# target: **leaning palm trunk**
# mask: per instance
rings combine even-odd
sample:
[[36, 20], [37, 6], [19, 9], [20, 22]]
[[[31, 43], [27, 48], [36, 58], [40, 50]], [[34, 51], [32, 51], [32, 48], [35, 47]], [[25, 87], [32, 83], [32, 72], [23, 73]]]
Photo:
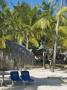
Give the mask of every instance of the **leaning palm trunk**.
[[[55, 39], [54, 48], [53, 61], [53, 69], [52, 67], [53, 71], [52, 69], [53, 72], [55, 67], [56, 55], [57, 47], [58, 35], [59, 25], [60, 21], [59, 23], [59, 16], [61, 15], [58, 15], [57, 18], [56, 31], [56, 35]], [[63, 0], [61, 0], [61, 10], [63, 6]]]
[[52, 71], [54, 71], [55, 66], [56, 56], [57, 46], [58, 36], [59, 24], [59, 15], [57, 18], [56, 30], [56, 34], [55, 39], [54, 47], [53, 60], [53, 66]]

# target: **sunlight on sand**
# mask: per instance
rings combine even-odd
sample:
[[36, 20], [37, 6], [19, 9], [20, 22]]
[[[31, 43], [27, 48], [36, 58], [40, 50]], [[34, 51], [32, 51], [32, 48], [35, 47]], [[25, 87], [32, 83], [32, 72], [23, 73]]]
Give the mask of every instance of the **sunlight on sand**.
[[4, 87], [0, 87], [0, 90], [67, 90], [67, 71], [65, 70], [55, 70], [55, 72], [52, 72], [48, 69], [44, 70], [43, 68], [37, 68], [28, 70], [29, 71], [31, 76], [34, 80], [35, 81], [34, 84], [25, 84], [24, 86], [24, 84], [12, 86], [13, 85], [8, 85]]

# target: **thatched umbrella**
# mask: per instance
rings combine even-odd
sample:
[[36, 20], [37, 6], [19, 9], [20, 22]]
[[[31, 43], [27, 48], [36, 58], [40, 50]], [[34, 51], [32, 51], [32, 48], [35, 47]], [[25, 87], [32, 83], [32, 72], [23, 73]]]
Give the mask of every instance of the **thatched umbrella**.
[[2, 75], [2, 83], [0, 84], [3, 84], [4, 80], [4, 75], [6, 68], [5, 62], [6, 52], [5, 54], [6, 47], [5, 42], [1, 37], [0, 40], [0, 75]]
[[6, 41], [6, 45], [10, 48], [10, 53], [11, 51], [12, 58], [16, 59], [18, 63], [18, 60], [17, 59], [21, 60], [21, 63], [29, 65], [32, 65], [33, 59], [34, 61], [34, 56], [32, 52], [31, 52], [22, 45], [20, 45], [12, 41]]

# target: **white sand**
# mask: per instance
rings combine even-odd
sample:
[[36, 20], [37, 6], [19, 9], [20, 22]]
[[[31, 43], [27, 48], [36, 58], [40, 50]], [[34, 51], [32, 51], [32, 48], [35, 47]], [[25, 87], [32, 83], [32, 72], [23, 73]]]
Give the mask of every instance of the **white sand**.
[[19, 86], [18, 84], [18, 86], [16, 85], [14, 86], [10, 85], [6, 87], [0, 87], [0, 90], [67, 90], [67, 70], [55, 70], [55, 72], [52, 72], [48, 69], [44, 70], [43, 68], [37, 68], [29, 70], [31, 76], [34, 80], [34, 83], [33, 84], [29, 84], [23, 85], [23, 84]]

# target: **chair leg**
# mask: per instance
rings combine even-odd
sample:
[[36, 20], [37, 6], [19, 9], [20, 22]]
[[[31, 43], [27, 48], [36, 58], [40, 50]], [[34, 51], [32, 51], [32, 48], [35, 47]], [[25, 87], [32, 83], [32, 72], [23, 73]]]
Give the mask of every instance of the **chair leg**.
[[14, 81], [12, 81], [12, 87], [14, 85]]

